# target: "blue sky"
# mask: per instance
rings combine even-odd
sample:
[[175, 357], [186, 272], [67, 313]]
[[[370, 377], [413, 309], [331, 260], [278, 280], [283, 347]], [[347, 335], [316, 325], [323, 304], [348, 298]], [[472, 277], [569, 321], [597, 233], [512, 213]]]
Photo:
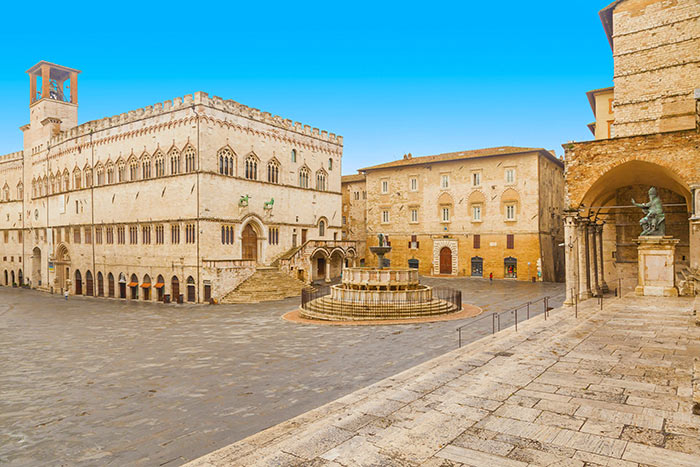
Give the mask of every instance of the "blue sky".
[[218, 4], [202, 1], [178, 7], [176, 2], [58, 3], [26, 2], [26, 6], [4, 5], [0, 81], [4, 104], [0, 109], [0, 155], [22, 149], [21, 125], [28, 122], [29, 78], [24, 72], [41, 59], [83, 70], [79, 78], [79, 122], [109, 116], [201, 90], [345, 136], [343, 174], [353, 173], [358, 168], [399, 158], [409, 151], [415, 156], [501, 145], [544, 147], [562, 153], [561, 143], [593, 138], [586, 126], [593, 118], [584, 91], [612, 85], [612, 56], [597, 13], [608, 1], [564, 1], [439, 2], [230, 2]]

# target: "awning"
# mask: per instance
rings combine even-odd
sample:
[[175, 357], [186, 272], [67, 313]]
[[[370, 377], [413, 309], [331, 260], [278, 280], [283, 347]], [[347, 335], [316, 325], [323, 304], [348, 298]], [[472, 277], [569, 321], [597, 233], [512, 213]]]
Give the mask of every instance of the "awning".
[[137, 287], [138, 285], [138, 283], [136, 282], [131, 282], [127, 285], [130, 287]]
[[158, 283], [156, 283], [155, 288], [159, 289], [164, 287], [164, 283], [160, 282]]
[[142, 286], [140, 287], [145, 288], [149, 288], [151, 287], [151, 283], [144, 283], [140, 285]]

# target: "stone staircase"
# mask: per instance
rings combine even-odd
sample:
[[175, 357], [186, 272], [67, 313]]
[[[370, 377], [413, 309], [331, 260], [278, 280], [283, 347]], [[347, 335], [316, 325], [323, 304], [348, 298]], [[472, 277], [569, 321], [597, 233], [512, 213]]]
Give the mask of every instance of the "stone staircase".
[[279, 300], [290, 297], [299, 296], [302, 288], [306, 287], [306, 284], [285, 274], [274, 267], [258, 267], [253, 275], [221, 299], [220, 303], [224, 304], [231, 303], [253, 303], [267, 301]]

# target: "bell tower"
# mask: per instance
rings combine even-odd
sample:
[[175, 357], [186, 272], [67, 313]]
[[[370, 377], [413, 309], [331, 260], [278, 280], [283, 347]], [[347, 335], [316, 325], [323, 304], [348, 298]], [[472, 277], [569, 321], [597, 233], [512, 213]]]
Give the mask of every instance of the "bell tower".
[[41, 61], [26, 71], [30, 78], [30, 123], [20, 128], [24, 131], [25, 151], [45, 141], [59, 133], [77, 126], [78, 92], [78, 82], [77, 78], [80, 71], [45, 61]]

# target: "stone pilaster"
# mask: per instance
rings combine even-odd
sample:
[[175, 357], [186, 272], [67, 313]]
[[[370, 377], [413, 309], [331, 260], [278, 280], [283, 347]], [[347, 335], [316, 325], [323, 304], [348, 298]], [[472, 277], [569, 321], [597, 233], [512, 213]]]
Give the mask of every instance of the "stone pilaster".
[[596, 229], [598, 252], [598, 265], [599, 283], [602, 293], [609, 293], [609, 288], [605, 280], [604, 271], [604, 260], [603, 237], [604, 223], [602, 224], [596, 225]]
[[590, 265], [591, 287], [592, 294], [595, 296], [601, 296], [601, 290], [599, 282], [598, 257], [597, 233], [596, 230], [597, 225], [594, 222], [589, 224], [588, 228], [589, 244]]
[[566, 293], [566, 298], [564, 305], [570, 306], [574, 305], [576, 298], [575, 294], [578, 287], [577, 267], [578, 259], [577, 249], [578, 245], [578, 235], [576, 221], [577, 211], [567, 211], [565, 216], [564, 233], [565, 243], [564, 247], [565, 255], [565, 271]]
[[591, 297], [590, 284], [590, 278], [589, 274], [590, 270], [589, 264], [590, 258], [588, 250], [589, 244], [587, 231], [589, 222], [588, 219], [579, 219], [578, 226], [578, 240], [577, 244], [578, 250], [578, 296], [580, 300], [585, 300]]

